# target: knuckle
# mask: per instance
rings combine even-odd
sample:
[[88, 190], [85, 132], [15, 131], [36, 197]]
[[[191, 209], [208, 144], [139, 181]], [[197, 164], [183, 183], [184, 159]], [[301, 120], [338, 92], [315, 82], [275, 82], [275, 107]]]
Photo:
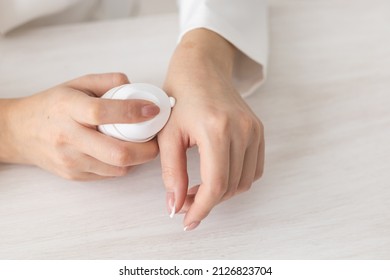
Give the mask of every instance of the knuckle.
[[61, 176], [64, 178], [71, 181], [77, 181], [82, 179], [74, 173], [65, 173]]
[[223, 198], [225, 199], [229, 199], [233, 197], [236, 193], [236, 189], [233, 189], [228, 191], [224, 194]]
[[147, 159], [151, 160], [154, 159], [158, 156], [159, 152], [159, 148], [156, 140], [154, 143], [154, 145], [150, 145], [150, 149], [148, 150], [149, 154], [148, 153], [149, 158]]
[[129, 172], [131, 168], [132, 167], [117, 167], [115, 171], [115, 174], [114, 175], [118, 177], [122, 177], [127, 175]]
[[262, 134], [264, 129], [263, 126], [262, 122], [255, 116], [248, 114], [243, 114], [239, 121], [243, 136], [244, 135], [250, 136], [250, 138], [259, 139]]
[[225, 135], [229, 133], [230, 133], [230, 126], [229, 115], [225, 113], [221, 112], [215, 112], [211, 114], [206, 118], [206, 126], [205, 126], [207, 130], [217, 134], [218, 135]]
[[263, 133], [263, 126], [260, 120], [256, 118], [254, 118], [252, 123], [252, 127], [250, 129], [250, 133], [249, 131], [250, 137], [250, 143], [257, 143], [260, 141], [261, 141]]
[[236, 193], [238, 187], [241, 179], [241, 174], [237, 174], [232, 176], [233, 178], [229, 184], [230, 186], [229, 190], [226, 192], [231, 192]]
[[111, 154], [111, 159], [114, 165], [121, 167], [125, 167], [131, 165], [131, 163], [133, 158], [129, 150], [124, 146], [119, 145], [112, 149]]
[[238, 121], [240, 136], [240, 140], [247, 145], [249, 141], [250, 142], [253, 137], [254, 123], [253, 117], [247, 114], [241, 114], [241, 115]]
[[242, 114], [239, 121], [240, 122], [240, 126], [244, 131], [249, 132], [251, 131], [254, 125], [254, 120], [252, 116], [247, 114]]
[[252, 182], [250, 181], [246, 182], [242, 182], [239, 187], [240, 190], [244, 192], [248, 191], [251, 187], [252, 186]]
[[61, 148], [70, 142], [68, 141], [70, 140], [68, 135], [62, 131], [58, 131], [58, 132], [53, 134], [52, 137], [52, 141], [54, 145], [54, 147], [58, 149], [59, 148]]
[[59, 160], [62, 167], [69, 171], [73, 171], [76, 167], [77, 165], [77, 161], [71, 157], [65, 154], [61, 154], [63, 155], [60, 155], [60, 159]]
[[256, 169], [254, 180], [256, 180], [260, 179], [263, 175], [264, 171], [264, 167], [262, 166], [258, 168], [257, 167], [257, 171]]
[[58, 173], [58, 175], [67, 180], [73, 181], [77, 181], [81, 180], [80, 174], [79, 174], [75, 172], [70, 170], [64, 169]]
[[120, 85], [128, 83], [128, 79], [126, 75], [127, 74], [125, 74], [121, 72], [116, 72], [118, 73], [112, 73], [112, 83], [115, 85]]
[[218, 184], [214, 184], [214, 185], [210, 190], [210, 196], [216, 199], [220, 199], [225, 195], [227, 191], [227, 187], [226, 184], [220, 183], [216, 183]]

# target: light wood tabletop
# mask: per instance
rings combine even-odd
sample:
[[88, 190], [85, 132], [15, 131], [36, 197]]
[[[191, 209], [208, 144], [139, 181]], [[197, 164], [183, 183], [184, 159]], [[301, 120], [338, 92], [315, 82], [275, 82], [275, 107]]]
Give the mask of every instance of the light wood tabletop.
[[[266, 126], [266, 163], [264, 177], [253, 184], [251, 190], [217, 206], [195, 232], [182, 232], [182, 216], [168, 217], [159, 159], [139, 167], [123, 178], [92, 182], [77, 182], [65, 180], [36, 167], [0, 164], [0, 259], [390, 259], [390, 2], [383, 0], [365, 1], [307, 0], [293, 1], [271, 1], [269, 9], [270, 41], [269, 67], [266, 83], [247, 101]], [[133, 82], [146, 82], [161, 86], [170, 56], [175, 46], [178, 32], [177, 14], [165, 14], [131, 19], [60, 26], [18, 31], [0, 39], [0, 98], [30, 95], [83, 74], [117, 71], [125, 72]], [[195, 148], [188, 152], [191, 185], [199, 183], [199, 158]]]

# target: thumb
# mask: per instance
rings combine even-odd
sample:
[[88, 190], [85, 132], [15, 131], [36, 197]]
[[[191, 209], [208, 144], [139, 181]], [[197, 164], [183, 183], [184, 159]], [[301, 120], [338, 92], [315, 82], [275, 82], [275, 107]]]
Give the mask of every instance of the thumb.
[[179, 212], [183, 205], [186, 198], [188, 185], [187, 163], [186, 152], [187, 146], [183, 143], [182, 138], [177, 129], [170, 129], [170, 126], [166, 126], [158, 135], [158, 143], [159, 145], [163, 180], [166, 190], [166, 203], [168, 212], [171, 218], [172, 218], [174, 214]]
[[142, 122], [151, 119], [159, 113], [160, 109], [154, 103], [144, 100], [139, 100], [135, 99], [131, 100], [124, 100], [104, 99], [92, 97], [85, 94], [78, 94], [73, 98], [78, 99], [72, 102], [71, 111], [72, 118], [78, 122], [91, 125], [96, 125], [118, 123], [133, 123]]

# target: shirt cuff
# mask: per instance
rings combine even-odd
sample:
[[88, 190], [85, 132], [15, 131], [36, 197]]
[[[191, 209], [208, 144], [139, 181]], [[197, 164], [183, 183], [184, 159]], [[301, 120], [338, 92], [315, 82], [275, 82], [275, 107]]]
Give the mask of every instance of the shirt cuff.
[[235, 62], [235, 67], [233, 73], [233, 80], [236, 88], [242, 96], [247, 96], [253, 93], [264, 82], [267, 71], [268, 41], [267, 1], [259, 0], [248, 0], [244, 1], [230, 0], [179, 0], [180, 22], [180, 29], [179, 42], [184, 34], [191, 30], [198, 28], [206, 28], [219, 34], [235, 46], [240, 51]]

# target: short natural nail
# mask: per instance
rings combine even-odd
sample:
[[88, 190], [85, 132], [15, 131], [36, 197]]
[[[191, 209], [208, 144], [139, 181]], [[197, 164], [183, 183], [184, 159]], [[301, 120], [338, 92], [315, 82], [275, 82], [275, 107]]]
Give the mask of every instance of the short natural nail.
[[153, 117], [157, 115], [160, 111], [160, 108], [158, 106], [150, 104], [151, 105], [146, 105], [142, 107], [141, 112], [142, 116], [147, 117]]
[[198, 222], [194, 222], [190, 223], [187, 227], [186, 225], [183, 230], [185, 231], [189, 231], [193, 230], [199, 226], [200, 222], [196, 221]]

